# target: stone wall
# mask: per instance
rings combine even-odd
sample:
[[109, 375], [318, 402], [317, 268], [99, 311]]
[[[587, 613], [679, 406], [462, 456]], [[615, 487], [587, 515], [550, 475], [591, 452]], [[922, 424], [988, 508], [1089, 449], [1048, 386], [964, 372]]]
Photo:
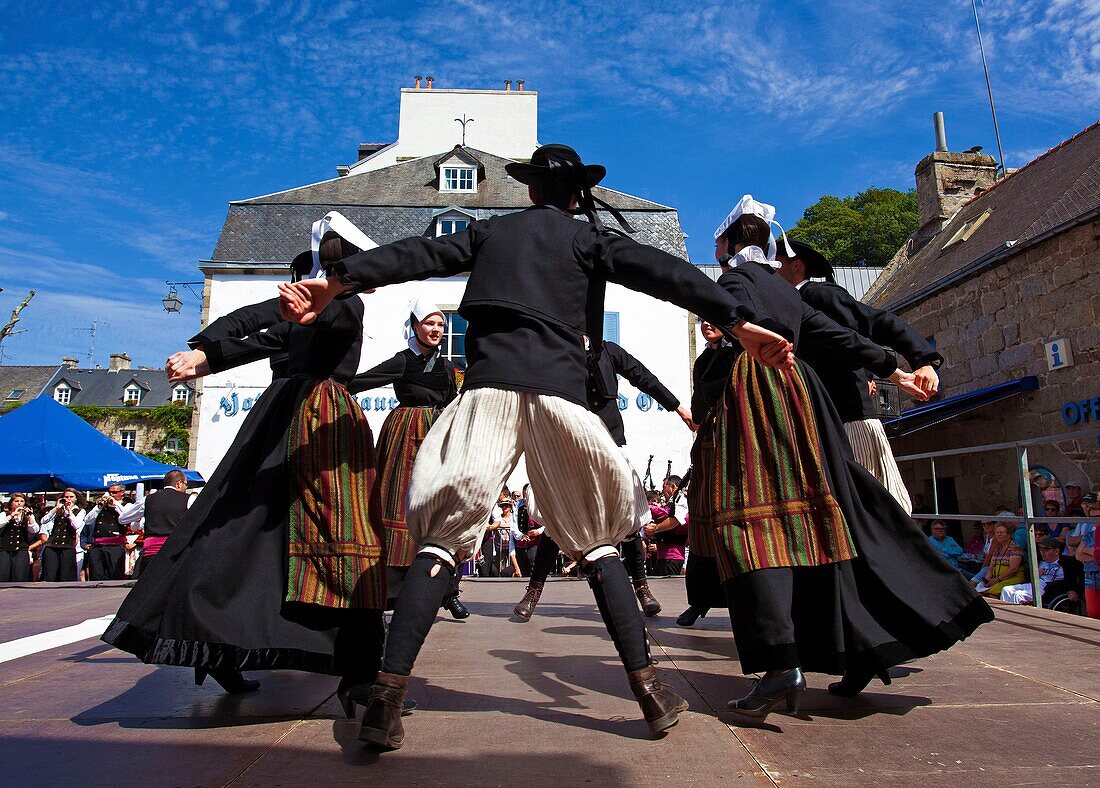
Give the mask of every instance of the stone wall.
[[[1100, 426], [1095, 419], [1069, 427], [1062, 417], [1063, 403], [1100, 397], [1100, 260], [1100, 220], [1060, 234], [899, 313], [926, 336], [932, 336], [948, 361], [942, 372], [942, 390], [947, 397], [1030, 375], [1038, 376], [1040, 390], [1019, 395], [892, 442], [895, 454], [901, 455], [1067, 433]], [[937, 462], [937, 476], [955, 476], [961, 512], [986, 511], [1003, 504], [1015, 509], [1020, 500], [1013, 452], [1000, 452], [995, 455], [978, 455]], [[1087, 485], [1100, 483], [1100, 449], [1096, 440], [1067, 442], [1029, 450], [1029, 464], [1049, 467], [1064, 483], [1073, 479]], [[1072, 367], [1048, 372], [1044, 344], [1058, 338], [1068, 339], [1075, 360]], [[902, 470], [913, 491], [931, 493], [927, 462], [903, 464]]]

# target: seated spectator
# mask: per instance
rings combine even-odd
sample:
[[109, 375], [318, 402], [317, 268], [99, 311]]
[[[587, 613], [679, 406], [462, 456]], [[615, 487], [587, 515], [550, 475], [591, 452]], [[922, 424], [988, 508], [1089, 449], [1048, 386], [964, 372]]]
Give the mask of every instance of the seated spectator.
[[[982, 522], [975, 522], [972, 527], [972, 535], [964, 547], [965, 553], [977, 557], [983, 555], [987, 540], [987, 537], [984, 532], [984, 527]], [[990, 533], [992, 530], [992, 523], [990, 526]]]
[[25, 494], [15, 492], [9, 500], [7, 510], [0, 513], [0, 582], [29, 582], [33, 580], [31, 551], [39, 546], [44, 539], [41, 534], [41, 529]]
[[959, 560], [964, 551], [952, 537], [948, 536], [946, 523], [941, 520], [932, 520], [931, 525], [931, 535], [929, 539], [931, 543], [954, 569], [961, 571]]
[[[1056, 540], [1064, 547], [1066, 536], [1073, 526], [1069, 523], [1048, 523], [1050, 537]], [[1046, 499], [1043, 503], [1043, 515], [1047, 517], [1057, 517], [1061, 515], [1061, 507], [1058, 501]]]
[[[1044, 601], [1048, 598], [1048, 588], [1062, 588], [1065, 584], [1065, 570], [1059, 561], [1060, 545], [1055, 541], [1046, 537], [1039, 546], [1039, 554], [1038, 575], [1041, 597]], [[1021, 583], [1007, 586], [1001, 590], [1000, 599], [1005, 602], [1022, 605], [1031, 604], [1034, 600], [1032, 583]]]
[[1023, 565], [1024, 551], [1013, 541], [1008, 524], [998, 522], [994, 529], [993, 543], [985, 561], [982, 578], [970, 581], [982, 595], [998, 598], [1003, 587], [1021, 583], [1027, 578]]

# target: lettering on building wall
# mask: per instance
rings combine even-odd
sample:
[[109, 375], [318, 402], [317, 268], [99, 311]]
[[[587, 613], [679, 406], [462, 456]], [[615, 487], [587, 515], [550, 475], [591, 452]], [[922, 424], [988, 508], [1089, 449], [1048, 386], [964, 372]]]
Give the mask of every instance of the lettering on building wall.
[[1061, 414], [1064, 421], [1068, 426], [1075, 426], [1079, 424], [1096, 423], [1100, 422], [1100, 397], [1063, 403]]

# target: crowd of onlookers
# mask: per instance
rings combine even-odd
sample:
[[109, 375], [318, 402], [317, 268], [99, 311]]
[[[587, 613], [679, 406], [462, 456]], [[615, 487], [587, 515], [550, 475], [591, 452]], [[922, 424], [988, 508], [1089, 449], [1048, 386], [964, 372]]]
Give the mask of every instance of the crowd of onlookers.
[[[1100, 517], [1100, 504], [1096, 493], [1082, 493], [1081, 487], [1067, 486], [1066, 504], [1052, 498], [1044, 498], [1034, 516], [1049, 518], [1066, 517], [1065, 521], [1033, 523], [1041, 601], [1044, 606], [1076, 611], [1100, 619], [1100, 570], [1095, 553], [1098, 524], [1073, 518]], [[948, 531], [958, 528], [958, 524], [944, 519], [932, 519], [926, 523], [931, 544], [983, 595], [1016, 604], [1033, 604], [1034, 596], [1028, 553], [1029, 532], [1026, 523], [1018, 519], [1023, 513], [1001, 508], [993, 515], [999, 519], [974, 523], [968, 533], [952, 535]]]
[[[57, 494], [11, 493], [0, 509], [0, 531], [6, 538], [0, 548], [0, 553], [6, 553], [0, 561], [0, 582], [51, 580], [93, 580], [126, 579], [134, 576], [134, 571], [142, 552], [143, 538], [141, 511], [135, 490], [127, 490], [121, 485], [113, 485], [97, 496], [92, 497], [70, 487]], [[102, 519], [116, 525], [120, 560], [111, 563], [110, 568], [99, 574], [88, 559], [96, 545], [96, 525]], [[71, 526], [75, 536], [65, 545], [75, 563], [75, 572], [58, 579], [43, 570], [49, 566], [51, 538], [55, 529]], [[28, 556], [23, 560], [22, 551]]]

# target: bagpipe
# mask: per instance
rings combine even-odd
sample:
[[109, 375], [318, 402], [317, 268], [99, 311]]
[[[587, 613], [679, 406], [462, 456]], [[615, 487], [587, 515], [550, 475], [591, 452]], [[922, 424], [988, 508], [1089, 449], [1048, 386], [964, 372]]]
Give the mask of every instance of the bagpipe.
[[[659, 495], [655, 504], [650, 505], [654, 523], [658, 524], [669, 517], [675, 517], [678, 505], [685, 489], [690, 480], [693, 468], [689, 467], [670, 496]], [[659, 544], [669, 544], [682, 545], [686, 544], [688, 537], [687, 533], [670, 531], [658, 531], [654, 536], [653, 540]], [[671, 461], [670, 459], [667, 473], [665, 479], [671, 477]]]

